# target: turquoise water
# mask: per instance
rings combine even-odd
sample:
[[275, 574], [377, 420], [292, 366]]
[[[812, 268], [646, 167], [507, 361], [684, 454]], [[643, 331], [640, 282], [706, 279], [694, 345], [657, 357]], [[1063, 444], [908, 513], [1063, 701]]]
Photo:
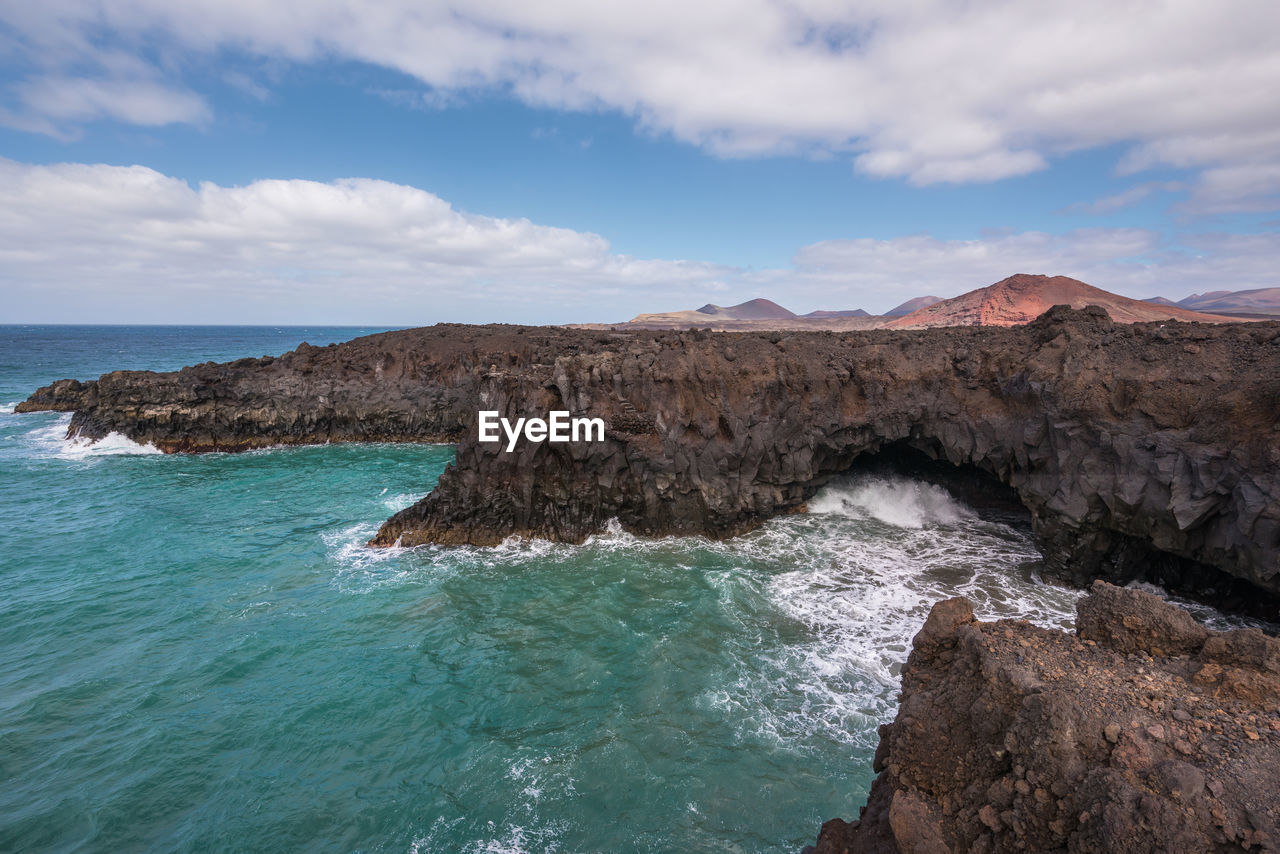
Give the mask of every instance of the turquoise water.
[[932, 601], [961, 592], [974, 598], [981, 617], [1016, 615], [1048, 625], [1068, 625], [1077, 593], [1036, 582], [1036, 555], [1026, 530], [975, 514], [936, 487], [892, 477], [848, 479], [827, 489], [810, 509], [727, 543], [688, 538], [642, 541], [613, 530], [580, 546], [512, 542], [496, 549], [367, 550], [361, 545], [384, 518], [427, 492], [453, 453], [444, 446], [326, 446], [227, 455], [165, 456], [117, 438], [90, 447], [63, 441], [67, 414], [12, 415], [12, 404], [54, 378], [283, 352], [305, 339], [319, 345], [372, 330], [0, 327], [0, 643], [0, 851], [245, 851], [542, 852], [793, 851], [812, 841], [823, 819], [855, 816], [867, 793], [878, 724], [893, 717], [899, 667]]

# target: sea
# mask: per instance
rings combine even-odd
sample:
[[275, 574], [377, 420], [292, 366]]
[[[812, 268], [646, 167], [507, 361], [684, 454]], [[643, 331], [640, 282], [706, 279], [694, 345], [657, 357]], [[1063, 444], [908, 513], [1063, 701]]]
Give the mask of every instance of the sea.
[[1043, 582], [1029, 528], [1020, 520], [974, 509], [938, 485], [895, 474], [863, 474], [837, 479], [798, 513], [726, 542], [694, 537], [636, 538], [614, 525], [580, 546], [513, 540], [493, 548], [368, 549], [364, 544], [385, 518], [425, 495], [454, 455], [452, 446], [367, 444], [272, 449], [239, 454], [165, 455], [115, 434], [95, 444], [66, 437], [69, 414], [12, 411], [34, 389], [62, 377], [89, 379], [115, 369], [165, 370], [348, 340], [381, 329], [276, 327], [0, 326], [0, 823], [0, 852], [475, 852], [798, 852], [831, 817], [855, 818], [869, 791], [878, 725], [892, 720], [910, 642], [936, 600], [965, 594], [982, 620], [1009, 617], [1069, 629], [1079, 591]]

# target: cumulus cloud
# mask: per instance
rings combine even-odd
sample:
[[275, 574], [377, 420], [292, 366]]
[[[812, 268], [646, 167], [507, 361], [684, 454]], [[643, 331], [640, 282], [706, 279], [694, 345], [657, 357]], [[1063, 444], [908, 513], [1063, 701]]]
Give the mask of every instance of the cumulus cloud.
[[[830, 3], [825, 0], [653, 0], [630, 4], [572, 0], [548, 2], [387, 0], [284, 4], [223, 0], [142, 0], [105, 4], [90, 0], [46, 0], [0, 7], [0, 18], [17, 46], [53, 75], [132, 45], [160, 42], [188, 51], [312, 62], [334, 57], [392, 68], [420, 80], [431, 102], [476, 89], [498, 89], [535, 106], [574, 110], [615, 110], [633, 116], [640, 125], [728, 156], [788, 153], [846, 154], [867, 175], [925, 184], [988, 181], [1035, 171], [1063, 153], [1095, 146], [1128, 145], [1125, 169], [1171, 165], [1206, 171], [1190, 203], [1213, 212], [1275, 205], [1274, 187], [1242, 196], [1233, 176], [1212, 170], [1264, 171], [1280, 161], [1274, 141], [1280, 130], [1273, 94], [1280, 86], [1280, 6], [1270, 0], [1223, 0], [1219, 3], [1094, 0], [1047, 4], [1015, 0]], [[57, 101], [24, 100], [19, 119], [33, 126], [58, 119]], [[174, 103], [169, 114], [196, 121], [194, 105]]]
[[192, 185], [148, 168], [82, 164], [32, 165], [0, 160], [0, 321], [421, 324], [444, 320], [526, 322], [620, 321], [641, 312], [691, 308], [713, 299], [722, 305], [766, 295], [795, 310], [856, 308], [880, 312], [916, 295], [953, 296], [1019, 272], [1065, 274], [1126, 295], [1179, 297], [1198, 291], [1275, 286], [1280, 262], [1280, 233], [1192, 235], [1176, 245], [1146, 228], [1092, 228], [1056, 235], [1038, 232], [993, 233], [974, 240], [943, 240], [923, 235], [886, 239], [830, 240], [802, 247], [786, 269], [744, 270], [693, 260], [639, 259], [615, 253], [602, 235], [455, 210], [446, 200], [416, 187], [359, 177], [337, 181], [261, 180], [244, 186]]
[[130, 312], [150, 318], [231, 322], [328, 320], [429, 322], [438, 319], [572, 320], [588, 306], [604, 319], [618, 319], [613, 295], [623, 292], [671, 301], [731, 271], [711, 263], [638, 259], [610, 252], [609, 241], [595, 234], [461, 212], [428, 191], [384, 181], [355, 178], [326, 183], [301, 180], [263, 180], [236, 188], [204, 183], [196, 187], [144, 167], [73, 164], [34, 166], [0, 160], [0, 282], [13, 315], [87, 319]]

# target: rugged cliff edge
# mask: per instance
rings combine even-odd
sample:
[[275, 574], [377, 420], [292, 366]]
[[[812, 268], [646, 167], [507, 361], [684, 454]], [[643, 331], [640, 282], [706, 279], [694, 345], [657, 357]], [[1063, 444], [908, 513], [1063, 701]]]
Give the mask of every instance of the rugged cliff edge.
[[[446, 326], [377, 335], [326, 348], [303, 347], [280, 358], [198, 366], [171, 374], [113, 373], [91, 383], [57, 383], [38, 392], [22, 407], [75, 409], [70, 430], [97, 438], [113, 430], [168, 451], [233, 450], [267, 445], [351, 440], [458, 441], [457, 458], [428, 497], [387, 521], [375, 544], [495, 543], [515, 533], [578, 542], [616, 518], [633, 533], [731, 535], [796, 508], [861, 455], [909, 449], [988, 473], [1014, 489], [1031, 512], [1047, 571], [1074, 581], [1146, 577], [1176, 588], [1234, 596], [1236, 607], [1280, 590], [1280, 324], [1114, 324], [1100, 308], [1073, 310], [1060, 305], [1025, 327], [846, 333], [708, 333]], [[477, 442], [476, 410], [498, 410], [504, 417], [541, 416], [554, 409], [607, 420], [604, 442], [494, 444]]]
[[616, 517], [626, 529], [643, 534], [690, 533], [729, 536], [799, 506], [858, 456], [905, 445], [942, 460], [976, 467], [1014, 488], [1031, 513], [1047, 571], [1080, 584], [1098, 576], [1122, 581], [1142, 575], [1181, 589], [1221, 592], [1230, 586], [1208, 566], [1274, 593], [1280, 592], [1280, 326], [1114, 325], [1101, 310], [1054, 309], [1027, 327], [899, 333], [725, 335], [685, 332], [631, 338], [624, 347], [594, 348], [560, 358], [543, 374], [495, 371], [481, 385], [485, 406], [511, 418], [559, 409], [606, 418], [611, 428], [602, 444], [523, 444], [511, 453], [467, 435], [458, 446], [456, 462], [426, 499], [389, 519], [374, 543], [494, 543], [515, 533], [578, 541]]
[[249, 358], [223, 364], [207, 363], [172, 372], [116, 371], [94, 381], [60, 380], [38, 390], [15, 411], [73, 411], [68, 434], [97, 440], [114, 431], [167, 452], [239, 451], [272, 446], [352, 441], [451, 442], [459, 440], [473, 419], [483, 377], [496, 360], [532, 371], [566, 353], [566, 337], [560, 330], [502, 326], [443, 325], [365, 336], [344, 344], [316, 347], [305, 343], [280, 357]]
[[1167, 852], [1280, 851], [1280, 641], [1251, 628], [1216, 634], [1198, 625], [1186, 612], [1147, 593], [1095, 582], [1091, 594], [1079, 602], [1076, 635], [1037, 628], [1021, 621], [977, 622], [963, 597], [937, 603], [917, 637], [903, 676], [901, 704], [895, 722], [882, 728], [874, 767], [878, 773], [860, 821], [827, 821], [811, 854], [864, 854], [1031, 851], [1050, 852]]

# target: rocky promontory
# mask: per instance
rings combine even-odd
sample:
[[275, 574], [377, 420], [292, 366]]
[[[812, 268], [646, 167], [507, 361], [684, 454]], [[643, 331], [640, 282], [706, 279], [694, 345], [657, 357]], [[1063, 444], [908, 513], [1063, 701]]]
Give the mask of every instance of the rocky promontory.
[[[167, 451], [239, 450], [270, 445], [344, 441], [457, 441], [456, 459], [426, 498], [387, 521], [374, 544], [491, 544], [515, 534], [578, 542], [615, 519], [633, 533], [730, 536], [800, 507], [829, 479], [870, 455], [918, 454], [970, 469], [1011, 488], [1029, 511], [1048, 572], [1082, 585], [1096, 576], [1121, 581], [1139, 577], [1273, 613], [1280, 589], [1280, 324], [1114, 323], [1102, 309], [1057, 306], [1026, 326], [911, 331], [710, 333], [705, 331], [599, 330], [497, 326], [442, 326], [376, 335], [329, 347], [303, 346], [281, 357], [202, 365], [172, 373], [116, 372], [90, 382], [65, 381], [37, 391], [22, 409], [74, 409], [70, 431], [96, 439], [113, 431]], [[561, 410], [607, 422], [603, 442], [479, 443], [475, 419], [481, 408], [513, 420]]]
[[979, 622], [963, 597], [937, 603], [917, 636], [902, 678], [901, 704], [894, 723], [882, 727], [874, 768], [879, 773], [859, 821], [827, 821], [811, 854], [945, 854], [949, 852], [1179, 852], [1280, 851], [1280, 641], [1252, 628], [1213, 633], [1197, 623], [1185, 611], [1150, 594], [1097, 582], [1079, 604], [1075, 634], [1038, 628], [1022, 621]]
[[474, 417], [483, 379], [496, 362], [526, 370], [545, 368], [566, 352], [567, 338], [561, 330], [502, 326], [439, 325], [434, 327], [376, 334], [341, 344], [315, 346], [305, 343], [280, 357], [247, 358], [228, 363], [205, 363], [173, 372], [116, 371], [91, 381], [60, 380], [38, 390], [15, 411], [73, 411], [68, 435], [98, 440], [113, 432], [167, 452], [233, 452], [273, 446], [355, 442], [452, 442], [460, 440]]

